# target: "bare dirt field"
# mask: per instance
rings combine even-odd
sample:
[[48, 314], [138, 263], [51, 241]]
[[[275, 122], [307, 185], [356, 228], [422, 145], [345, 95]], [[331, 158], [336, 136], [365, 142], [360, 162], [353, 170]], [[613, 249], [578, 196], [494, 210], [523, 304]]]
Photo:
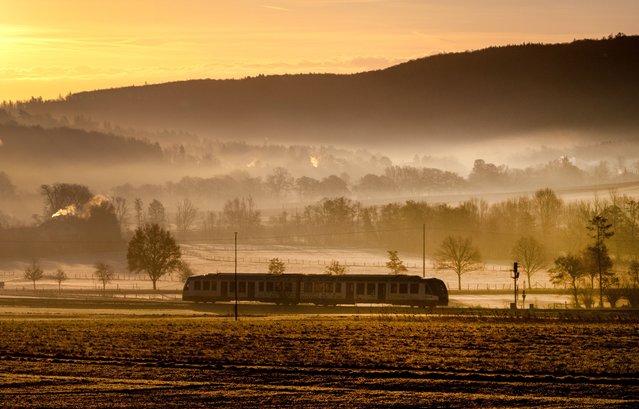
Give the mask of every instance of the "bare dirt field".
[[[217, 314], [229, 305], [189, 307], [175, 314], [182, 304], [134, 301], [110, 305], [121, 314], [103, 314], [98, 301], [85, 303], [85, 309], [71, 307], [75, 301], [66, 300], [35, 310], [0, 313], [0, 406], [4, 408], [81, 407], [421, 407], [475, 407], [630, 408], [639, 406], [639, 318], [636, 312], [521, 315], [493, 312], [466, 314], [420, 313], [332, 314], [314, 313], [241, 315], [239, 322]], [[36, 305], [33, 300], [14, 300], [19, 304]]]

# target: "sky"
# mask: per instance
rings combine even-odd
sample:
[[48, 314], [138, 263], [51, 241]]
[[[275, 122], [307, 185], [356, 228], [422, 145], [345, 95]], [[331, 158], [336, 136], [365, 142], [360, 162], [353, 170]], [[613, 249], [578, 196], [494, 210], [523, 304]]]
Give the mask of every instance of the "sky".
[[639, 0], [444, 0], [170, 0], [0, 0], [0, 100], [23, 100], [33, 97], [54, 98], [78, 91], [203, 78], [239, 78], [264, 74], [305, 73], [315, 72], [350, 73], [383, 68], [408, 60], [444, 52], [455, 52], [479, 49], [494, 45], [517, 44], [528, 42], [566, 42], [583, 38], [599, 38], [615, 33], [639, 34]]

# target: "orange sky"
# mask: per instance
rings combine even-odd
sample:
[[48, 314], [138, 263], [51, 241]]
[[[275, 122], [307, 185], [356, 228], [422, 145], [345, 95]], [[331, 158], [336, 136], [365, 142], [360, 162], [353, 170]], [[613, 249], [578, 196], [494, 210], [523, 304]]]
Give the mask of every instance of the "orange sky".
[[0, 100], [24, 99], [34, 96], [52, 98], [72, 92], [102, 88], [197, 78], [234, 78], [260, 74], [311, 72], [333, 72], [346, 73], [386, 67], [405, 60], [442, 52], [461, 51], [495, 45], [529, 42], [564, 42], [579, 38], [597, 38], [613, 33], [639, 34], [639, 1], [631, 0], [449, 0], [443, 1], [421, 0], [140, 0], [0, 0]]

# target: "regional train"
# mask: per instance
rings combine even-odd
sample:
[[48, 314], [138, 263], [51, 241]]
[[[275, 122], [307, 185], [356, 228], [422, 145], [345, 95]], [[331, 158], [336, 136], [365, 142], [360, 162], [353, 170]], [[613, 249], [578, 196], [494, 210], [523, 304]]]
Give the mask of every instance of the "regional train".
[[193, 276], [188, 278], [184, 285], [182, 299], [186, 301], [203, 302], [215, 302], [234, 301], [236, 297], [235, 290], [237, 285], [237, 300], [292, 305], [307, 303], [321, 305], [353, 304], [360, 303], [405, 305], [425, 307], [448, 306], [448, 293], [445, 283], [440, 279], [406, 275], [355, 274], [349, 275], [305, 274], [286, 273], [282, 274], [246, 273], [237, 273], [237, 284], [234, 272], [212, 274]]

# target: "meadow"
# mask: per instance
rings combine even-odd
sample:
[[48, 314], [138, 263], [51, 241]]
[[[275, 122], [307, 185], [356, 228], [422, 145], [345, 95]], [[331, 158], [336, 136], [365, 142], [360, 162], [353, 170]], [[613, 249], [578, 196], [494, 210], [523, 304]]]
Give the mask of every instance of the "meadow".
[[0, 404], [3, 408], [78, 407], [275, 407], [288, 406], [335, 407], [551, 407], [555, 408], [636, 407], [639, 403], [639, 320], [635, 314], [526, 317], [507, 315], [380, 314], [360, 315], [261, 315], [234, 319], [203, 312], [184, 315], [150, 314], [146, 316], [128, 314], [108, 315], [85, 312], [42, 314], [4, 313], [0, 319]]

